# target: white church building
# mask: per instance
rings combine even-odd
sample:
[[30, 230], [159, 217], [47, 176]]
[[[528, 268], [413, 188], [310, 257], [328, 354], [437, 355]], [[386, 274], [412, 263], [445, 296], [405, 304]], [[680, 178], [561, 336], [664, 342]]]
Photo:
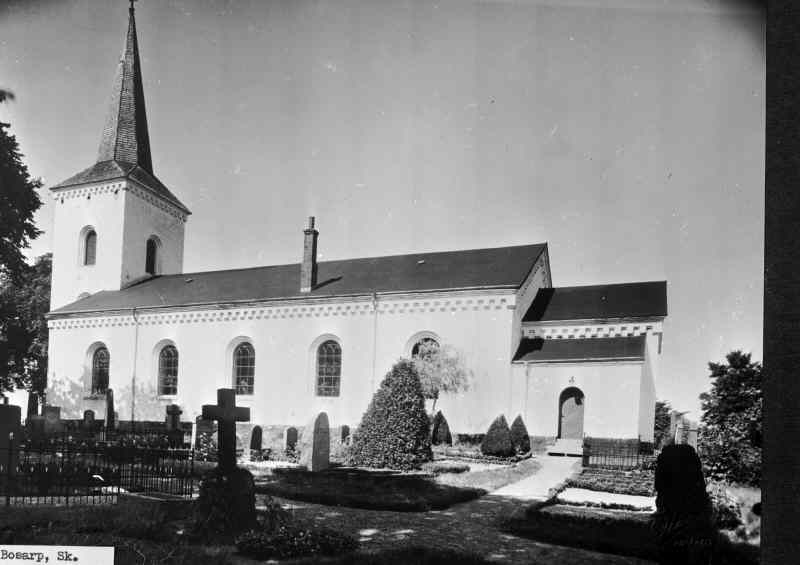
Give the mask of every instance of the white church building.
[[298, 263], [231, 270], [183, 273], [184, 230], [191, 211], [155, 176], [152, 165], [133, 9], [95, 164], [49, 189], [54, 200], [53, 263], [47, 403], [60, 406], [64, 417], [78, 418], [88, 408], [103, 416], [107, 391], [112, 388], [120, 420], [163, 420], [165, 405], [180, 404], [186, 421], [200, 414], [202, 404], [215, 403], [217, 387], [235, 388], [238, 405], [251, 407], [251, 423], [273, 428], [304, 425], [316, 412], [327, 411], [332, 425], [356, 427], [381, 379], [398, 358], [411, 356], [416, 343], [429, 338], [460, 351], [473, 375], [468, 390], [439, 398], [438, 405], [455, 433], [482, 434], [497, 415], [522, 415], [531, 435], [568, 441], [588, 436], [652, 440], [656, 386], [666, 305], [666, 282], [648, 282], [553, 289], [547, 244], [401, 255], [317, 262], [317, 245], [324, 245], [312, 218], [298, 227]]

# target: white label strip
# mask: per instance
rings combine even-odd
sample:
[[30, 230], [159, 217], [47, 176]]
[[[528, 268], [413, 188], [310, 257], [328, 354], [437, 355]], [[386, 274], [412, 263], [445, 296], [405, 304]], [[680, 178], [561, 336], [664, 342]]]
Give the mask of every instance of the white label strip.
[[22, 545], [0, 545], [0, 565], [27, 565], [53, 563], [96, 565], [114, 565], [114, 547], [70, 546]]

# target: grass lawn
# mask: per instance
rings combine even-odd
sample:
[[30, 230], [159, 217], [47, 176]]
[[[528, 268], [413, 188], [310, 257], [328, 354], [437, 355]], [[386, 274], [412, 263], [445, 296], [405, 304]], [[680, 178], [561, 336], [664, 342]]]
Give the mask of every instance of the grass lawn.
[[442, 473], [434, 478], [429, 475], [416, 473], [390, 473], [383, 471], [356, 470], [340, 468], [317, 473], [301, 471], [275, 473], [258, 482], [257, 487], [258, 492], [283, 498], [328, 505], [378, 510], [409, 511], [421, 511], [446, 509], [454, 504], [475, 499], [491, 491], [534, 474], [540, 467], [536, 459], [527, 459], [513, 465], [496, 466], [480, 465], [481, 471], [457, 473]]
[[[101, 507], [76, 506], [68, 507], [5, 508], [0, 515], [0, 544], [26, 544], [76, 546], [115, 546], [115, 565], [146, 565], [150, 564], [181, 565], [242, 565], [259, 562], [237, 555], [235, 546], [211, 546], [189, 543], [185, 538], [186, 523], [180, 521], [161, 523], [149, 521], [134, 513], [112, 506]], [[488, 562], [474, 555], [446, 550], [409, 547], [370, 553], [358, 551], [335, 557], [308, 557], [280, 562], [301, 564], [324, 563], [334, 565], [367, 565], [416, 563], [422, 565], [444, 563], [483, 564]]]

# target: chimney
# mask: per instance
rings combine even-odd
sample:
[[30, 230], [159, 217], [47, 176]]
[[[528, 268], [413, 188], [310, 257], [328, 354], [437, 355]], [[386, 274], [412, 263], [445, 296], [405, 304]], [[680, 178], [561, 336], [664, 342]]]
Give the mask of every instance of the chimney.
[[317, 239], [319, 232], [314, 228], [315, 222], [315, 218], [310, 216], [308, 222], [308, 226], [304, 231], [304, 236], [303, 257], [301, 266], [300, 285], [300, 291], [306, 293], [311, 291], [317, 283]]

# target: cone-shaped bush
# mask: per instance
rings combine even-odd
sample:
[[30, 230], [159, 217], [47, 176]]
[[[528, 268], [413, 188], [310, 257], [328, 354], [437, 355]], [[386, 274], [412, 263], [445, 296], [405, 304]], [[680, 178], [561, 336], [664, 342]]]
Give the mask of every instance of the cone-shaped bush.
[[429, 418], [425, 410], [425, 402], [419, 376], [412, 362], [405, 360], [399, 360], [385, 377], [362, 418], [361, 424], [354, 434], [347, 458], [348, 465], [378, 468], [387, 468], [407, 470], [417, 468], [424, 462], [432, 460]]
[[481, 452], [485, 455], [507, 457], [516, 454], [511, 439], [511, 433], [504, 415], [501, 415], [493, 421], [486, 434], [481, 445]]
[[526, 427], [520, 414], [518, 415], [513, 422], [510, 429], [510, 432], [512, 444], [517, 453], [528, 453], [531, 449], [530, 438]]
[[435, 445], [443, 444], [448, 445], [452, 445], [452, 438], [449, 426], [441, 411], [437, 411], [437, 412], [433, 419], [432, 430], [432, 444]]

